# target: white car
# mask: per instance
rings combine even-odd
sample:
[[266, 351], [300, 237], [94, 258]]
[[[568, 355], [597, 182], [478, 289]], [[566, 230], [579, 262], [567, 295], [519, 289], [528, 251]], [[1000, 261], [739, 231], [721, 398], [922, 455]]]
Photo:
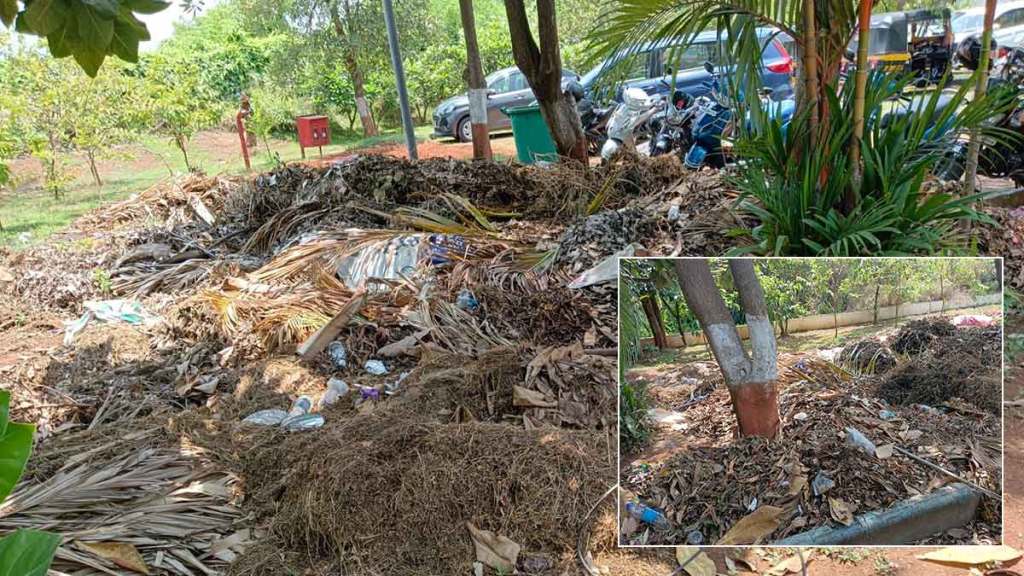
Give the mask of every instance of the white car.
[[[993, 29], [993, 38], [999, 46], [1013, 46], [1020, 45], [1024, 39], [1024, 1], [1015, 1], [1011, 2], [999, 2], [996, 7]], [[971, 35], [981, 35], [983, 31], [984, 15], [984, 7], [973, 7], [964, 10], [956, 15], [951, 21], [954, 34], [954, 40], [955, 46]]]

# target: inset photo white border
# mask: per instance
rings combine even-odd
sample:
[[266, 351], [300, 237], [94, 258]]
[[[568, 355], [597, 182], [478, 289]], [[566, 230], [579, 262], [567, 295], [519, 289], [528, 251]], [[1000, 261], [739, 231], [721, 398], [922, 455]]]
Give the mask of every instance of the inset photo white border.
[[[619, 257], [618, 308], [619, 409], [617, 522], [619, 547], [891, 547], [1001, 544], [1004, 540], [1005, 427], [1004, 414], [1005, 330], [1003, 257], [761, 258]], [[998, 350], [993, 349], [993, 328], [998, 327]], [[650, 318], [662, 324], [655, 335]], [[935, 391], [921, 383], [939, 382]]]

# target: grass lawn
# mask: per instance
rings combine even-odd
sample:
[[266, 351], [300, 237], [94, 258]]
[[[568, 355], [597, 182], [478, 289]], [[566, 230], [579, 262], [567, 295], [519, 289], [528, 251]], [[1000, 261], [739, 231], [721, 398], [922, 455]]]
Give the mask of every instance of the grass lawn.
[[[78, 159], [72, 160], [71, 167], [79, 175], [59, 199], [41, 189], [37, 182], [27, 181], [17, 189], [0, 191], [0, 246], [19, 248], [41, 240], [66, 226], [77, 217], [105, 203], [121, 200], [145, 189], [174, 174], [186, 173], [186, 167], [181, 154], [167, 137], [150, 135], [142, 138], [138, 144], [126, 147], [124, 157], [103, 162], [100, 171], [105, 184], [100, 188], [93, 183], [84, 164]], [[192, 165], [210, 174], [238, 174], [244, 172], [244, 162], [240, 153], [237, 134], [224, 132], [209, 132], [198, 135], [193, 140], [189, 154]], [[300, 149], [295, 139], [272, 139], [269, 143], [270, 155], [265, 143], [261, 140], [253, 152], [252, 163], [254, 172], [272, 169], [279, 161], [288, 162], [300, 159]], [[385, 129], [380, 137], [364, 138], [358, 133], [333, 133], [332, 144], [323, 148], [324, 155], [335, 154], [351, 150], [405, 141], [399, 129]], [[31, 179], [17, 172], [19, 166], [34, 170], [38, 162], [29, 158], [14, 165], [14, 178]], [[425, 140], [431, 132], [431, 126], [416, 127], [417, 140]], [[318, 149], [307, 150], [307, 158], [319, 157]]]

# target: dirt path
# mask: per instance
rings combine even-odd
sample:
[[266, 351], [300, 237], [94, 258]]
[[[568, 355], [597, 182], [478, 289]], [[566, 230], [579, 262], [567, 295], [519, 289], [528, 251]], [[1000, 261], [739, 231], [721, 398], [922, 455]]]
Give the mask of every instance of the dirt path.
[[[471, 159], [473, 155], [472, 143], [462, 143], [451, 140], [429, 140], [417, 143], [417, 152], [420, 159], [439, 158]], [[405, 145], [401, 143], [388, 143], [369, 147], [350, 150], [342, 153], [327, 155], [322, 158], [310, 158], [308, 162], [314, 164], [318, 164], [335, 161], [359, 154], [381, 154], [395, 157], [408, 158], [408, 152]], [[510, 133], [502, 133], [491, 136], [492, 153], [497, 157], [512, 158], [516, 155], [515, 142]]]

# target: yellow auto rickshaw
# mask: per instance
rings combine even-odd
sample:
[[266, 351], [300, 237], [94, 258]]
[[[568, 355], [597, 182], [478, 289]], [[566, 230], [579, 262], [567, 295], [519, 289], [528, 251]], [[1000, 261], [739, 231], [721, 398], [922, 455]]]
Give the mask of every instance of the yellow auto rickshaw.
[[[871, 18], [869, 39], [868, 60], [872, 69], [880, 68], [888, 72], [912, 74], [919, 79], [932, 83], [937, 82], [951, 67], [954, 37], [951, 25], [951, 11], [947, 8], [873, 14]], [[858, 47], [856, 34], [846, 54], [851, 64], [855, 61]]]

